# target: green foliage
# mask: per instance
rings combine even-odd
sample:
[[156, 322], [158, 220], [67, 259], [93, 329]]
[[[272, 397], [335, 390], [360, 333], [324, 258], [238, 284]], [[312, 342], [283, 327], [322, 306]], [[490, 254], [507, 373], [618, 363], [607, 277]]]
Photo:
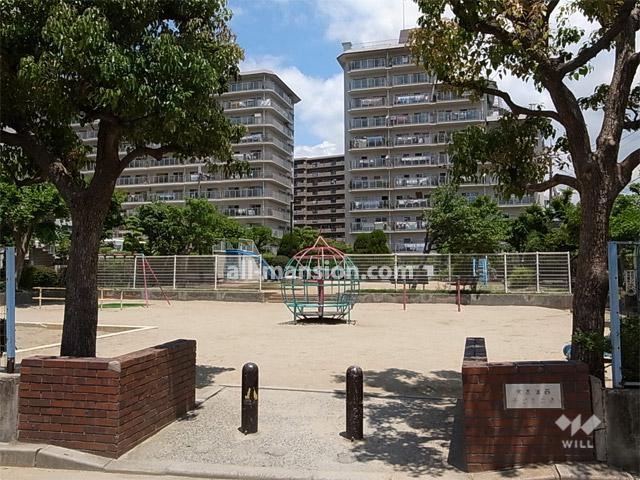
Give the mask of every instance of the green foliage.
[[63, 278], [56, 270], [50, 267], [26, 265], [24, 269], [21, 277], [19, 285], [21, 289], [29, 290], [36, 286], [49, 287], [57, 287], [63, 285]]
[[468, 180], [479, 180], [482, 175], [487, 173], [496, 177], [498, 181], [497, 191], [506, 199], [513, 194], [521, 197], [526, 193], [528, 184], [540, 182], [548, 171], [551, 160], [548, 150], [540, 148], [539, 139], [550, 137], [555, 133], [549, 120], [537, 117], [529, 117], [523, 120], [512, 114], [507, 114], [501, 118], [495, 128], [485, 128], [481, 126], [471, 126], [453, 134], [453, 141], [448, 148], [452, 164], [452, 175], [455, 181]]
[[304, 226], [306, 227], [294, 227], [292, 231], [284, 234], [280, 242], [277, 254], [280, 256], [292, 257], [302, 249], [313, 245], [320, 233], [310, 227]]
[[390, 250], [388, 246], [386, 236], [382, 230], [375, 230], [371, 232], [358, 234], [354, 243], [353, 252], [357, 254], [389, 254]]
[[[312, 246], [320, 235], [320, 232], [308, 226], [303, 227], [294, 227], [293, 231], [284, 234], [279, 244], [278, 248], [277, 255], [281, 256], [285, 256], [290, 258], [303, 249]], [[351, 247], [346, 243], [334, 241], [326, 238], [327, 244], [344, 252], [345, 253], [351, 253]]]
[[529, 287], [536, 284], [536, 273], [535, 268], [531, 267], [522, 266], [514, 268], [509, 274], [507, 278], [510, 289], [513, 289]]
[[503, 251], [508, 237], [509, 224], [507, 219], [496, 203], [486, 197], [478, 197], [472, 202], [468, 201], [458, 193], [455, 185], [446, 185], [438, 188], [431, 198], [433, 206], [432, 210], [425, 213], [425, 218], [428, 224], [427, 232], [430, 239], [440, 253], [491, 253]]
[[223, 115], [215, 95], [226, 91], [228, 80], [237, 75], [242, 53], [227, 25], [231, 15], [224, 0], [213, 0], [194, 2], [147, 0], [139, 1], [127, 0], [95, 2], [36, 0], [4, 0], [0, 5], [0, 43], [5, 67], [2, 71], [3, 111], [12, 115], [2, 115], [2, 126], [18, 126], [12, 122], [20, 117], [20, 123], [26, 123], [41, 143], [58, 156], [76, 159], [69, 165], [79, 181], [78, 170], [86, 160], [86, 153], [69, 125], [80, 118], [82, 122], [97, 119], [116, 120], [120, 126], [120, 140], [134, 146], [171, 143], [176, 152], [201, 158], [214, 154], [221, 160], [231, 159], [231, 142], [242, 133], [242, 127], [233, 126]]
[[203, 255], [211, 253], [211, 249], [220, 238], [235, 240], [244, 236], [246, 232], [244, 227], [236, 221], [225, 216], [217, 211], [216, 207], [205, 199], [189, 199], [184, 207], [158, 202], [141, 206], [134, 216], [127, 218], [127, 227], [129, 231], [125, 238], [125, 250], [155, 255], [198, 254]]
[[275, 255], [270, 252], [266, 252], [263, 254], [263, 258], [271, 267], [279, 267], [284, 268], [290, 260], [289, 257], [281, 255]]
[[112, 230], [120, 227], [124, 225], [125, 221], [122, 208], [122, 204], [126, 198], [126, 194], [122, 191], [114, 191], [104, 224], [103, 231], [103, 239], [112, 234]]
[[636, 241], [640, 239], [640, 184], [635, 184], [630, 187], [631, 194], [627, 195], [620, 195], [616, 200], [613, 207], [610, 222], [610, 236], [612, 240], [621, 241]]
[[546, 208], [535, 205], [526, 208], [521, 215], [512, 221], [509, 242], [514, 250], [527, 252], [534, 251], [568, 251], [574, 253], [578, 251], [580, 221], [580, 207], [572, 202], [573, 191], [565, 190], [559, 195], [554, 197]]
[[247, 231], [247, 235], [249, 239], [253, 240], [254, 243], [259, 252], [264, 253], [269, 251], [270, 247], [278, 244], [278, 239], [274, 236], [272, 231], [269, 227], [263, 226], [253, 226]]
[[634, 315], [621, 318], [621, 336], [622, 374], [624, 381], [631, 382], [640, 382], [640, 315]]

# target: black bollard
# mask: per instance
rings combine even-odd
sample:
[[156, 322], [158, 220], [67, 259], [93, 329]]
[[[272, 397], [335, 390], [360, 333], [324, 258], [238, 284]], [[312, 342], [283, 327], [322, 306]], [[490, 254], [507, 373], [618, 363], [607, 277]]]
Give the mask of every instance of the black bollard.
[[363, 373], [361, 368], [357, 366], [350, 366], [346, 372], [346, 437], [352, 440], [359, 440], [363, 439]]
[[240, 431], [245, 434], [257, 433], [258, 429], [258, 397], [259, 375], [258, 366], [253, 363], [248, 363], [243, 366], [242, 373], [242, 381], [241, 416], [241, 424]]

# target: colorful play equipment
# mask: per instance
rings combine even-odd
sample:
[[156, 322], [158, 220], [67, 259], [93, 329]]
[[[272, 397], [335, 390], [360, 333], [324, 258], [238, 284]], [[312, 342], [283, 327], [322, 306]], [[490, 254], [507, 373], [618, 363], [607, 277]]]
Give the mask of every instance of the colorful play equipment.
[[303, 320], [331, 321], [344, 320], [351, 324], [351, 311], [357, 300], [360, 286], [358, 270], [352, 261], [341, 251], [329, 245], [322, 236], [319, 236], [313, 245], [299, 252], [291, 258], [285, 268], [281, 284], [283, 301], [292, 313], [295, 322]]

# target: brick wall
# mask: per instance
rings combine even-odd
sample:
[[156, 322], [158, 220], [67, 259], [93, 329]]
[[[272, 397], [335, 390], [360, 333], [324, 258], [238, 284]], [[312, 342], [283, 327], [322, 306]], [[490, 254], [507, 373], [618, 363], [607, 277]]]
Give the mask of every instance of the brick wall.
[[[571, 436], [571, 427], [563, 431], [554, 422], [563, 414], [572, 421], [581, 414], [581, 423], [586, 422], [592, 415], [591, 398], [588, 369], [585, 363], [568, 361], [552, 361], [493, 363], [488, 362], [483, 338], [467, 338], [462, 369], [464, 419], [465, 456], [468, 470], [472, 472], [501, 469], [523, 464], [591, 460], [595, 458], [593, 446], [593, 435], [587, 435], [581, 430]], [[562, 408], [529, 408], [507, 409], [505, 402], [505, 384], [527, 384], [560, 383], [562, 396]], [[562, 442], [572, 441], [569, 447]]]
[[195, 406], [195, 366], [196, 344], [194, 340], [177, 340], [172, 342], [113, 358], [30, 357], [22, 361], [19, 394], [18, 437], [19, 441], [46, 443], [85, 451], [109, 457], [118, 457]]

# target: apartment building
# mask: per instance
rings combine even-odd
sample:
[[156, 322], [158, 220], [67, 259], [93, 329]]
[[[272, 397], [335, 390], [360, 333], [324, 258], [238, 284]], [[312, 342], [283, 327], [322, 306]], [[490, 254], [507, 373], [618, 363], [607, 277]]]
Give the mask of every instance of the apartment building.
[[345, 241], [345, 194], [344, 155], [337, 156], [303, 157], [294, 159], [294, 226], [309, 226], [320, 231], [324, 237], [342, 241]]
[[[205, 198], [216, 204], [220, 212], [249, 226], [262, 225], [270, 227], [279, 238], [288, 230], [293, 191], [294, 105], [301, 100], [275, 73], [266, 70], [243, 72], [238, 81], [231, 84], [229, 90], [220, 97], [226, 115], [232, 122], [245, 125], [248, 133], [234, 147], [235, 158], [249, 162], [250, 171], [243, 175], [226, 175], [221, 172], [210, 172], [205, 164], [194, 160], [181, 161], [169, 155], [159, 160], [144, 158], [134, 160], [124, 171], [118, 180], [116, 188], [126, 192], [127, 198], [123, 205], [126, 212], [130, 212], [142, 204], [159, 201], [182, 205], [190, 198]], [[77, 132], [86, 143], [94, 146], [97, 142], [97, 130], [89, 126], [81, 127], [77, 125]], [[93, 165], [89, 165], [88, 174], [92, 173]]]
[[[403, 29], [397, 41], [360, 45], [345, 42], [338, 60], [344, 71], [345, 176], [346, 186], [346, 240], [352, 242], [358, 233], [381, 229], [386, 233], [392, 250], [399, 252], [421, 252], [424, 248], [425, 227], [422, 212], [430, 207], [430, 196], [437, 187], [449, 181], [449, 162], [447, 147], [453, 132], [473, 124], [489, 124], [499, 119], [502, 110], [490, 95], [473, 101], [468, 95], [459, 95], [414, 63], [408, 44], [408, 31]], [[493, 196], [509, 215], [516, 215], [526, 206], [535, 202], [534, 197], [498, 199], [494, 191], [495, 179], [485, 176], [480, 183], [466, 183], [460, 186], [461, 194], [471, 199], [481, 195]]]

